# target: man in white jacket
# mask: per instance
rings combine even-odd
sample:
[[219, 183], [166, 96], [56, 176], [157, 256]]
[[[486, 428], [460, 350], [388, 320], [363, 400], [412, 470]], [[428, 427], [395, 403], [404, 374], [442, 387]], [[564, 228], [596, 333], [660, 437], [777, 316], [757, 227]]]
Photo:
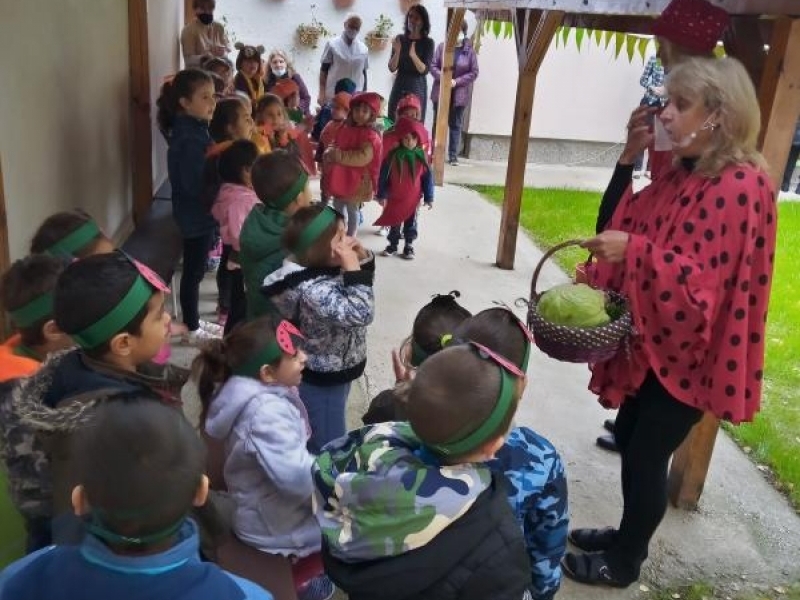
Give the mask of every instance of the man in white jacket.
[[355, 82], [357, 91], [367, 91], [368, 48], [358, 37], [362, 24], [362, 19], [356, 15], [349, 15], [344, 23], [344, 30], [340, 36], [326, 44], [322, 55], [319, 79], [318, 104], [323, 107], [327, 101], [333, 97], [336, 82], [342, 79], [347, 78]]

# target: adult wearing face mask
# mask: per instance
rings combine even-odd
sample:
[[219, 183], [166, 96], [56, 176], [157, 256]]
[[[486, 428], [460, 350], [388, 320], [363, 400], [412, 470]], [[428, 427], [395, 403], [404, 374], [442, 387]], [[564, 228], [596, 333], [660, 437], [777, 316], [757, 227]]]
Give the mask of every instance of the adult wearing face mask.
[[362, 24], [361, 18], [356, 15], [349, 15], [344, 23], [344, 30], [338, 38], [326, 43], [322, 55], [319, 79], [319, 94], [317, 99], [319, 106], [324, 106], [335, 94], [335, 84], [342, 79], [351, 79], [355, 84], [355, 91], [367, 91], [368, 48], [358, 37]]
[[[461, 28], [461, 38], [455, 48], [453, 63], [452, 86], [448, 124], [449, 130], [448, 160], [450, 165], [458, 166], [458, 153], [464, 112], [470, 101], [473, 84], [479, 74], [478, 59], [468, 35], [468, 25], [466, 21], [462, 21]], [[444, 45], [440, 43], [437, 47], [430, 69], [434, 82], [432, 87], [431, 98], [434, 108], [434, 124], [438, 110], [441, 74], [444, 50]]]
[[413, 5], [406, 14], [404, 33], [395, 37], [392, 44], [392, 51], [389, 63], [389, 70], [396, 75], [389, 99], [388, 113], [391, 117], [396, 114], [397, 103], [405, 95], [411, 93], [418, 97], [422, 108], [420, 121], [424, 122], [428, 95], [427, 78], [434, 52], [434, 41], [429, 37], [430, 27], [430, 21], [428, 13], [423, 5]]
[[214, 20], [213, 15], [215, 8], [215, 0], [193, 0], [193, 9], [195, 13], [195, 19], [186, 25], [181, 32], [180, 39], [184, 62], [186, 67], [200, 67], [202, 62], [210, 58], [226, 56], [231, 50], [228, 37], [222, 24]]
[[267, 75], [265, 79], [265, 84], [266, 92], [272, 93], [275, 86], [280, 79], [291, 79], [297, 84], [299, 91], [299, 107], [305, 116], [310, 116], [310, 105], [311, 99], [307, 87], [302, 78], [294, 69], [286, 53], [281, 50], [275, 50], [270, 53], [267, 62]]

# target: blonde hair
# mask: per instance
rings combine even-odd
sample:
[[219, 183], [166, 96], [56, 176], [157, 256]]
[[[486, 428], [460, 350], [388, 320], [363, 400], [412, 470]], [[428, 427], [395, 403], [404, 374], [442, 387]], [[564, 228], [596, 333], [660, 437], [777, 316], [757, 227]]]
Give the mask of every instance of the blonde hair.
[[279, 56], [283, 58], [286, 63], [287, 73], [288, 76], [291, 77], [295, 74], [295, 70], [292, 62], [286, 52], [282, 50], [276, 49], [271, 51], [268, 57], [266, 64], [267, 68], [270, 68], [272, 61], [274, 57]]
[[713, 122], [715, 126], [710, 142], [699, 158], [696, 169], [701, 174], [713, 177], [730, 165], [748, 163], [765, 169], [766, 164], [763, 157], [757, 149], [758, 138], [761, 127], [761, 118], [759, 105], [753, 84], [746, 70], [740, 62], [733, 58], [687, 58], [674, 68], [667, 78], [666, 86], [669, 97], [681, 96], [691, 102], [702, 102], [705, 108], [714, 115]]

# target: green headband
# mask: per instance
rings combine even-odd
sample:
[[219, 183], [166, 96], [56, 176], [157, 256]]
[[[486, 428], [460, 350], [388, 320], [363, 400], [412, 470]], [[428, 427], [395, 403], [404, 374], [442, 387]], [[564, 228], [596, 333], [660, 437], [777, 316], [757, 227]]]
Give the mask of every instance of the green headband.
[[262, 367], [273, 363], [277, 360], [282, 357], [283, 352], [276, 340], [271, 340], [266, 346], [251, 359], [236, 369], [233, 370], [233, 374], [236, 375], [258, 379]]
[[44, 318], [52, 316], [53, 310], [53, 299], [52, 292], [48, 292], [39, 296], [18, 309], [9, 312], [12, 321], [17, 328], [25, 328], [30, 326]]
[[449, 456], [456, 456], [465, 454], [473, 450], [489, 439], [495, 433], [507, 414], [513, 402], [514, 386], [513, 378], [504, 367], [497, 365], [501, 373], [501, 385], [498, 399], [490, 415], [477, 429], [465, 436], [450, 442], [438, 444], [433, 444], [429, 447], [441, 454]]
[[127, 325], [147, 303], [154, 293], [153, 289], [142, 276], [138, 274], [126, 295], [121, 299], [117, 305], [104, 316], [94, 323], [83, 330], [70, 336], [81, 348], [92, 349], [109, 340]]
[[410, 362], [413, 367], [418, 367], [430, 356], [417, 342], [412, 340], [411, 349], [411, 358]]
[[321, 212], [304, 228], [299, 237], [297, 244], [291, 251], [296, 255], [300, 255], [306, 252], [317, 240], [328, 227], [336, 221], [338, 214], [335, 209], [329, 206], [325, 206]]
[[283, 210], [293, 202], [305, 187], [309, 177], [307, 172], [304, 169], [292, 186], [276, 199], [269, 202], [270, 205], [282, 210]]
[[70, 233], [47, 249], [46, 253], [56, 256], [65, 255], [72, 256], [79, 250], [84, 247], [101, 233], [95, 221], [89, 220]]

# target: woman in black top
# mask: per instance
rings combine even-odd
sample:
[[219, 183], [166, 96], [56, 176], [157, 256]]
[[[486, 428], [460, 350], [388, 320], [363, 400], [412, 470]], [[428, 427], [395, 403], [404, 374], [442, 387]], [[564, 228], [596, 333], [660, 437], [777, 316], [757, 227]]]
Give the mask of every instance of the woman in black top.
[[389, 63], [389, 70], [393, 73], [397, 73], [389, 98], [388, 115], [392, 120], [396, 120], [396, 107], [399, 100], [408, 93], [412, 93], [418, 97], [422, 108], [420, 120], [424, 122], [425, 116], [428, 91], [427, 86], [427, 77], [434, 52], [434, 41], [429, 37], [430, 27], [430, 21], [428, 13], [423, 5], [413, 5], [406, 14], [404, 33], [395, 37], [392, 44], [392, 51]]

